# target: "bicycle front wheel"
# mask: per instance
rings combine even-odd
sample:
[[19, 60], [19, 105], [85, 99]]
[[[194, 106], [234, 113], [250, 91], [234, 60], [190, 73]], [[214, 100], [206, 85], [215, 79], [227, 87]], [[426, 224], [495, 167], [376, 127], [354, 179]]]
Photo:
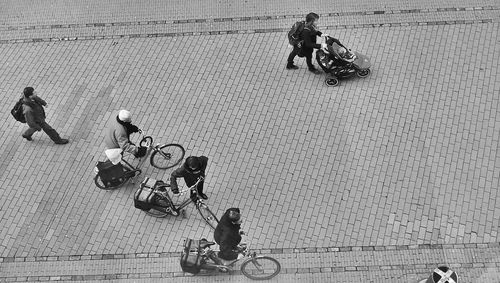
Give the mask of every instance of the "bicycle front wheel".
[[168, 169], [173, 167], [180, 163], [183, 159], [185, 154], [185, 149], [181, 145], [177, 144], [167, 144], [161, 146], [156, 150], [152, 153], [150, 161], [151, 165], [159, 169]]
[[214, 231], [216, 227], [219, 222], [219, 221], [213, 212], [209, 209], [207, 205], [203, 203], [198, 203], [196, 207], [202, 217], [208, 225], [210, 225]]
[[241, 268], [242, 273], [247, 277], [254, 280], [267, 280], [272, 278], [276, 276], [281, 270], [281, 266], [279, 262], [275, 259], [270, 257], [264, 256], [256, 256], [242, 263]]

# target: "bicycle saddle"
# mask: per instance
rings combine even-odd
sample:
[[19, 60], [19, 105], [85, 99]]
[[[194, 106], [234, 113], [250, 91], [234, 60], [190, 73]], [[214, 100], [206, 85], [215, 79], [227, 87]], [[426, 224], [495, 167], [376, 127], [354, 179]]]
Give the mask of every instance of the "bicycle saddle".
[[199, 247], [203, 249], [207, 247], [211, 246], [215, 244], [215, 242], [212, 242], [205, 239], [201, 239], [199, 242]]

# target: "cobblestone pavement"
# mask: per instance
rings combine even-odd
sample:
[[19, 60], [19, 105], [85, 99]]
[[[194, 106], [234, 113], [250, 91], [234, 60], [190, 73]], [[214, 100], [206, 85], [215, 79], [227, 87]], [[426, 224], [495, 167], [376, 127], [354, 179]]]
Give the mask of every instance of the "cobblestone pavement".
[[[211, 237], [211, 231], [192, 207], [187, 209], [187, 218], [153, 219], [133, 207], [132, 199], [137, 183], [112, 192], [99, 191], [92, 182], [94, 163], [103, 158], [103, 129], [119, 108], [127, 108], [134, 114], [134, 121], [159, 142], [180, 142], [190, 155], [206, 155], [210, 158], [206, 183], [209, 205], [219, 216], [229, 206], [238, 206], [244, 211], [244, 228], [253, 249], [277, 258], [284, 268], [275, 282], [416, 282], [427, 277], [434, 268], [443, 263], [458, 272], [461, 282], [500, 282], [500, 205], [496, 198], [500, 177], [499, 137], [500, 47], [500, 5], [495, 1], [376, 1], [353, 1], [330, 8], [325, 1], [314, 1], [306, 8], [296, 4], [276, 5], [271, 1], [234, 4], [223, 1], [174, 2], [169, 8], [157, 0], [146, 7], [138, 1], [128, 1], [126, 5], [113, 1], [2, 1], [0, 8], [0, 91], [7, 99], [1, 109], [5, 116], [1, 129], [0, 194], [2, 198], [0, 240], [0, 281], [127, 281], [247, 282], [240, 272], [193, 277], [181, 272], [177, 259], [184, 238]], [[321, 13], [321, 28], [372, 59], [373, 67], [369, 78], [344, 80], [338, 88], [324, 86], [324, 76], [308, 73], [303, 59], [295, 59], [301, 69], [289, 72], [283, 67], [289, 50], [284, 33], [295, 19], [311, 10]], [[72, 142], [65, 146], [56, 146], [43, 134], [35, 134], [33, 143], [19, 137], [25, 126], [15, 122], [8, 113], [24, 86], [33, 85], [49, 104], [47, 121]], [[159, 171], [146, 164], [142, 175], [166, 180], [171, 171]]]

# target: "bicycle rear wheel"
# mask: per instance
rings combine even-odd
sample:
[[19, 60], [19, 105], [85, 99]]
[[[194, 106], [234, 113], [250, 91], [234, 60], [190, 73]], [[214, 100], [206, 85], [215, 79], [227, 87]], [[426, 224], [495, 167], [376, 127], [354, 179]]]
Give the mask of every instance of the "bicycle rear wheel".
[[219, 221], [215, 215], [208, 207], [206, 204], [199, 202], [196, 206], [198, 211], [207, 224], [210, 225], [214, 231], [216, 227], [219, 222]]
[[160, 146], [157, 151], [156, 149], [152, 154], [150, 160], [151, 165], [159, 169], [168, 169], [173, 167], [180, 163], [183, 159], [185, 154], [185, 149], [181, 145], [177, 144], [168, 144]]
[[169, 213], [159, 210], [158, 210], [154, 208], [149, 209], [151, 210], [145, 211], [144, 211], [147, 215], [152, 216], [158, 218], [162, 218], [166, 217]]
[[147, 211], [143, 211], [147, 214], [154, 217], [161, 218], [165, 217], [169, 214], [171, 214], [166, 209], [170, 209], [171, 205], [170, 201], [160, 196], [156, 195], [157, 196], [153, 197], [153, 202], [157, 205], [162, 207], [160, 208], [154, 208], [154, 207]]
[[275, 259], [270, 257], [264, 256], [256, 256], [242, 263], [241, 268], [242, 273], [247, 277], [254, 280], [267, 280], [272, 278], [276, 276], [281, 270], [281, 266], [279, 262]]
[[94, 182], [97, 187], [103, 190], [114, 190], [119, 188], [125, 185], [126, 183], [130, 178], [125, 176], [120, 178], [116, 180], [116, 183], [106, 185], [101, 179], [99, 175], [96, 175], [94, 178]]

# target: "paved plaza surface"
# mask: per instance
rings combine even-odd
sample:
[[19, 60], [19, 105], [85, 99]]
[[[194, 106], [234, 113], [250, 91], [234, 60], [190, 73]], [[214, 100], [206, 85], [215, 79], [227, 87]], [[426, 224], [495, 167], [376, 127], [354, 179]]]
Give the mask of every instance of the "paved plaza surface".
[[[2, 106], [0, 181], [0, 282], [14, 281], [221, 282], [249, 282], [241, 273], [192, 275], [183, 273], [179, 265], [179, 254], [185, 237], [213, 239], [212, 232], [193, 207], [187, 207], [187, 218], [153, 218], [133, 207], [133, 198], [138, 182], [110, 192], [97, 189], [92, 181], [95, 163], [104, 158], [103, 134], [107, 123], [122, 107], [132, 111], [134, 122], [158, 142], [183, 144], [187, 155], [205, 155], [209, 157], [205, 190], [210, 199], [206, 202], [219, 217], [229, 207], [241, 207], [244, 217], [243, 228], [252, 249], [280, 260], [283, 270], [272, 282], [416, 282], [426, 278], [437, 265], [447, 265], [459, 274], [459, 282], [500, 282], [500, 204], [497, 200], [500, 176], [500, 4], [496, 1], [351, 1], [332, 6], [330, 1], [313, 1], [305, 7], [297, 1], [170, 1], [168, 6], [162, 1], [65, 1], [2, 1], [0, 7], [0, 91], [5, 102]], [[320, 29], [338, 38], [348, 46], [370, 57], [373, 65], [370, 77], [345, 80], [336, 88], [324, 86], [324, 76], [309, 73], [303, 59], [296, 59], [299, 70], [285, 70], [286, 58], [291, 49], [285, 37], [290, 24], [312, 10], [321, 14]], [[48, 103], [46, 120], [71, 142], [63, 146], [54, 145], [44, 133], [35, 133], [33, 143], [20, 138], [26, 125], [15, 122], [8, 113], [25, 86], [33, 86]], [[146, 164], [141, 176], [167, 180], [172, 170], [161, 171]]]

